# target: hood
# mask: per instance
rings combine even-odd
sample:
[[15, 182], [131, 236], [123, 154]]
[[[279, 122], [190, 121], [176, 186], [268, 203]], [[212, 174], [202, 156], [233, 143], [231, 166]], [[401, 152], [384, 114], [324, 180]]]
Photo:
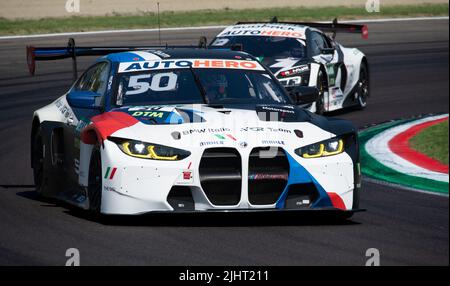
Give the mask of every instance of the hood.
[[287, 142], [295, 142], [294, 146], [302, 146], [354, 131], [354, 127], [350, 122], [339, 119], [327, 118], [315, 115], [299, 107], [291, 105], [274, 105], [270, 104], [221, 106], [217, 105], [191, 104], [191, 105], [123, 107], [115, 109], [92, 118], [92, 123], [83, 130], [81, 136], [84, 143], [92, 144], [95, 135], [102, 142], [110, 136], [185, 148], [211, 146], [227, 146], [227, 144], [242, 144], [251, 146], [274, 145], [283, 145]]
[[[187, 150], [194, 148], [246, 146], [250, 149], [257, 146], [284, 146], [289, 149], [313, 143], [333, 137], [334, 134], [318, 126], [317, 123], [325, 124], [329, 121], [324, 118], [318, 121], [307, 111], [299, 107], [291, 105], [272, 105], [272, 104], [220, 106], [198, 104], [194, 105], [158, 106], [123, 107], [107, 112], [105, 116], [111, 119], [111, 113], [123, 122], [117, 125], [121, 128], [108, 129], [114, 132], [102, 133], [104, 139], [109, 136], [130, 139], [180, 148]], [[129, 125], [124, 127], [123, 123], [124, 118], [128, 118]], [[99, 119], [93, 119], [94, 124]], [[111, 120], [109, 125], [115, 125]]]
[[134, 119], [146, 125], [174, 125], [222, 120], [230, 121], [229, 120], [237, 117], [240, 122], [243, 118], [249, 119], [254, 118], [263, 121], [294, 122], [308, 121], [311, 117], [302, 109], [293, 105], [264, 104], [252, 105], [215, 105], [193, 104], [187, 105], [157, 106], [133, 106], [123, 107], [111, 110], [110, 112], [120, 112], [128, 115]]

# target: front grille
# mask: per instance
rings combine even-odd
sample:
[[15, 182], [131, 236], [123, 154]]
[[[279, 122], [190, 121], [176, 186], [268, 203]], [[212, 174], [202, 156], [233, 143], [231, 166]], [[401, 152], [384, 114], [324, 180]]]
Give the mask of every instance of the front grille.
[[251, 152], [249, 160], [248, 191], [249, 200], [252, 205], [267, 205], [276, 203], [286, 186], [289, 174], [289, 162], [283, 149], [276, 147], [266, 147], [262, 148], [254, 148]]
[[240, 153], [235, 148], [209, 148], [204, 151], [199, 168], [200, 182], [203, 190], [212, 204], [217, 205], [236, 205], [239, 203], [241, 195], [241, 183], [242, 181], [241, 168], [242, 170]]

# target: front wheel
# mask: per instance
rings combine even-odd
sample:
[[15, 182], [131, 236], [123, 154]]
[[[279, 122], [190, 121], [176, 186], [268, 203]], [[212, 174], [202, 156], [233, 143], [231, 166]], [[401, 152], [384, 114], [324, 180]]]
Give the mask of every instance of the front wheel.
[[102, 191], [102, 178], [101, 174], [102, 170], [101, 157], [99, 146], [95, 146], [93, 150], [91, 157], [89, 169], [88, 190], [89, 206], [89, 210], [96, 214], [100, 214], [101, 209]]
[[357, 103], [357, 108], [360, 109], [364, 109], [367, 105], [367, 100], [369, 96], [369, 80], [368, 71], [367, 67], [365, 63], [362, 63], [361, 65], [359, 79], [357, 83], [356, 99]]

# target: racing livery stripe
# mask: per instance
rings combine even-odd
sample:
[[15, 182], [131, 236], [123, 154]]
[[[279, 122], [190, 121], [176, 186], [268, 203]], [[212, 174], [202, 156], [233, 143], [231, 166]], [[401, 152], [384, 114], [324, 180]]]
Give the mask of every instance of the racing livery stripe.
[[106, 174], [105, 172], [104, 179], [107, 179], [112, 180], [117, 170], [117, 168], [115, 167], [111, 169], [111, 167], [107, 167]]
[[134, 54], [140, 58], [139, 60], [141, 61], [156, 60], [161, 60], [161, 57], [158, 56], [154, 54], [149, 52], [139, 51], [133, 51], [132, 54]]
[[288, 194], [289, 186], [292, 185], [302, 183], [313, 183], [317, 189], [319, 197], [317, 199], [311, 207], [312, 208], [329, 207], [333, 207], [343, 209], [347, 209], [344, 203], [340, 197], [333, 196], [333, 199], [325, 190], [315, 178], [300, 164], [288, 153], [286, 153], [289, 162], [290, 168], [288, 181], [286, 186], [284, 190], [276, 203], [276, 208], [280, 209], [284, 208], [286, 199]]
[[[83, 143], [88, 144], [94, 144], [98, 142], [102, 144], [105, 139], [112, 134], [117, 131], [124, 128], [130, 127], [139, 122], [139, 120], [124, 112], [120, 112], [113, 111], [94, 116], [90, 121], [94, 122], [82, 130], [81, 135], [81, 139]], [[93, 136], [94, 133], [97, 136]]]
[[330, 192], [328, 193], [327, 193], [334, 207], [336, 208], [345, 210], [346, 209], [345, 204], [342, 199], [339, 195], [335, 193]]
[[112, 170], [111, 174], [109, 178], [111, 181], [113, 179], [115, 174], [117, 170], [117, 169], [115, 166]]
[[106, 173], [105, 174], [104, 179], [107, 179], [110, 171], [110, 167], [107, 167]]

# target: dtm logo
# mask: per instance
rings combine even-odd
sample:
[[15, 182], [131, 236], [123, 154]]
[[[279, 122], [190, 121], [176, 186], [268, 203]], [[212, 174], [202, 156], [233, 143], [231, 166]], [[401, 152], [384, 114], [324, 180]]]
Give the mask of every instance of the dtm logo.
[[133, 117], [139, 117], [141, 116], [146, 117], [163, 118], [164, 114], [163, 112], [157, 112], [151, 111], [153, 112], [147, 112], [137, 111], [132, 114]]

